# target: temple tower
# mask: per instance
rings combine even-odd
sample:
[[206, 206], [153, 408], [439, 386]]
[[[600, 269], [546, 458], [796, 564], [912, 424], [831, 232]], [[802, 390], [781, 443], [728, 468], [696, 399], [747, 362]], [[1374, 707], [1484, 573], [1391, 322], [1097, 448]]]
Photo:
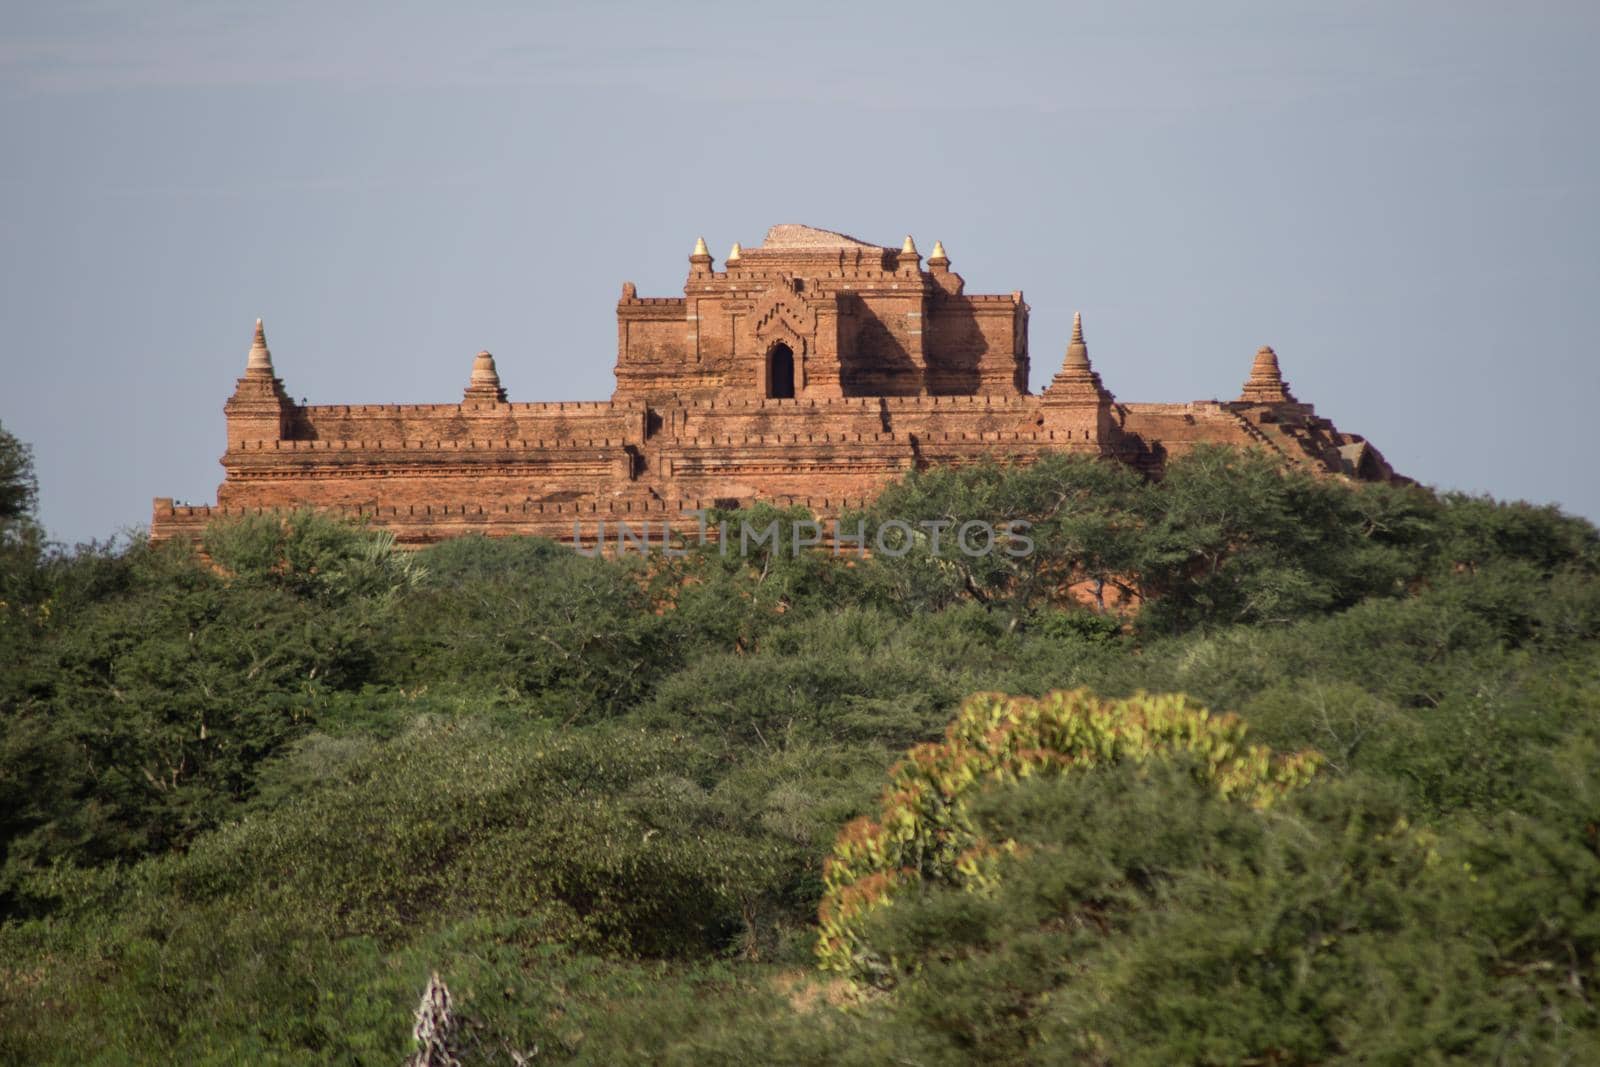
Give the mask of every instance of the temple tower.
[[1276, 354], [1270, 346], [1262, 346], [1255, 355], [1250, 375], [1243, 387], [1239, 402], [1254, 404], [1267, 404], [1298, 403], [1289, 390], [1289, 384], [1282, 377]]
[[1111, 412], [1115, 397], [1102, 385], [1099, 375], [1091, 367], [1080, 314], [1075, 312], [1072, 332], [1062, 366], [1042, 395], [1044, 424], [1048, 429], [1066, 433], [1070, 441], [1099, 444], [1108, 440], [1111, 432]]
[[233, 450], [245, 442], [280, 440], [289, 437], [294, 409], [280, 379], [276, 378], [270, 351], [265, 338], [263, 322], [258, 317], [251, 349], [248, 354], [244, 377], [237, 379], [235, 391], [224, 406], [227, 425], [228, 449]]
[[1006, 296], [968, 296], [941, 243], [925, 265], [909, 234], [897, 250], [835, 232], [796, 224], [772, 226], [758, 248], [733, 244], [722, 271], [717, 271], [703, 238], [695, 244], [682, 298], [642, 298], [628, 285], [617, 308], [619, 337], [616, 399], [826, 399], [848, 397], [1023, 395], [1027, 383], [1026, 308], [1019, 291]]

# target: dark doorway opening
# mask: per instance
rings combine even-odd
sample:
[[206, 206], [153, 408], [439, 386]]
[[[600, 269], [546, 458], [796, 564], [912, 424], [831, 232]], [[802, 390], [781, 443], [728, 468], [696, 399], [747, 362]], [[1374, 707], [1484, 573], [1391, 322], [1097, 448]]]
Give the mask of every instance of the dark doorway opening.
[[779, 342], [769, 350], [767, 364], [767, 396], [771, 398], [791, 398], [795, 397], [794, 362], [793, 351], [787, 344]]

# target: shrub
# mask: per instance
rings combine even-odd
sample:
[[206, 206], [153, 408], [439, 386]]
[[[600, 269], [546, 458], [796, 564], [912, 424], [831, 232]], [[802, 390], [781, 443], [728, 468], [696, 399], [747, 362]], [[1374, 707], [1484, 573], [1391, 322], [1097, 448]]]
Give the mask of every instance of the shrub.
[[974, 695], [963, 707], [941, 743], [918, 745], [892, 770], [877, 819], [862, 818], [844, 828], [825, 867], [826, 894], [819, 912], [818, 956], [823, 967], [873, 981], [891, 981], [894, 961], [883, 959], [861, 935], [865, 913], [890, 901], [905, 886], [925, 881], [984, 890], [993, 885], [996, 858], [1008, 845], [983, 839], [967, 811], [971, 795], [986, 785], [1042, 774], [1184, 754], [1196, 758], [1197, 773], [1221, 793], [1260, 808], [1310, 778], [1319, 760], [1313, 752], [1277, 757], [1263, 747], [1245, 744], [1245, 727], [1234, 715], [1215, 716], [1179, 695], [1154, 696], [1139, 694], [1125, 701], [1102, 701], [1085, 690], [1051, 693], [1037, 700], [993, 694]]
[[298, 511], [285, 516], [266, 514], [210, 523], [203, 536], [203, 547], [212, 560], [237, 582], [283, 589], [297, 595], [335, 602], [353, 598], [382, 598], [419, 584], [424, 574], [413, 554], [398, 548], [392, 533], [310, 511]]
[[429, 550], [421, 562], [429, 564], [437, 552], [444, 572], [409, 594], [396, 606], [387, 681], [409, 685], [452, 683], [528, 699], [544, 712], [571, 721], [614, 714], [649, 691], [661, 674], [679, 663], [680, 650], [653, 605], [636, 562], [591, 559], [570, 551], [549, 552], [533, 539], [503, 545], [487, 538], [456, 547]]

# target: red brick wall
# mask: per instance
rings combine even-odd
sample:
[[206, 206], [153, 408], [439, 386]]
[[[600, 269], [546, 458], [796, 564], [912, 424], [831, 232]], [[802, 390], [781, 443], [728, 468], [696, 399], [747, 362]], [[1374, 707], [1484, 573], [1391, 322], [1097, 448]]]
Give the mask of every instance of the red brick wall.
[[[914, 256], [856, 242], [826, 248], [778, 246], [753, 250], [724, 272], [712, 272], [709, 257], [694, 257], [683, 298], [639, 298], [630, 283], [618, 304], [617, 388], [609, 402], [293, 405], [268, 366], [242, 377], [225, 408], [227, 447], [217, 509], [155, 501], [152, 537], [193, 537], [218, 514], [310, 507], [367, 515], [416, 545], [465, 532], [528, 533], [571, 539], [574, 523], [629, 516], [661, 521], [718, 501], [764, 499], [797, 502], [828, 518], [914, 468], [1000, 456], [1023, 460], [1062, 449], [1115, 457], [1150, 469], [1202, 441], [1264, 447], [1315, 469], [1387, 478], [1394, 474], [1375, 451], [1299, 404], [1120, 404], [1080, 370], [1041, 396], [1027, 395], [1027, 306], [1020, 294], [967, 296], [962, 279], [940, 262], [924, 271]], [[779, 340], [795, 350], [796, 398], [766, 398], [766, 353]]]

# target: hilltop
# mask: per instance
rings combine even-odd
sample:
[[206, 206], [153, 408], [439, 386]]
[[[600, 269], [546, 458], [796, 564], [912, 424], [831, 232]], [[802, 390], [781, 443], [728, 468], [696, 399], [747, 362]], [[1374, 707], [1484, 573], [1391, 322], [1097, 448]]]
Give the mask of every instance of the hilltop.
[[[907, 474], [858, 512], [862, 522], [908, 524], [904, 554], [783, 550], [805, 512], [763, 505], [711, 515], [712, 523], [778, 524], [780, 538], [746, 555], [691, 544], [684, 554], [591, 558], [538, 537], [460, 538], [411, 553], [385, 532], [302, 512], [212, 524], [202, 542], [49, 548], [32, 525], [27, 463], [11, 465], [0, 565], [0, 1060], [33, 1063], [400, 1063], [410, 1050], [410, 1014], [433, 971], [450, 987], [464, 1063], [767, 1063], [1585, 1061], [1600, 1056], [1594, 988], [1600, 936], [1600, 538], [1592, 525], [1549, 508], [1313, 475], [1258, 450], [1199, 448], [1170, 462], [1160, 481], [1083, 454]], [[1030, 553], [931, 551], [928, 524], [1000, 523], [1028, 521]]]

